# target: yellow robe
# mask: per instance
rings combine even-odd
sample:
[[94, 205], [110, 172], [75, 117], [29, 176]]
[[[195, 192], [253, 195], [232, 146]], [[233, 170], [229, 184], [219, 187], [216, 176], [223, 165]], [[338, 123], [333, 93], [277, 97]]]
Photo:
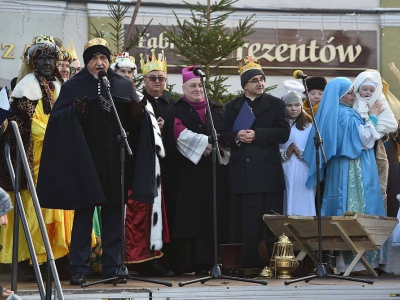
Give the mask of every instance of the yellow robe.
[[[74, 211], [70, 210], [50, 209], [41, 209], [54, 258], [60, 258], [68, 254], [70, 245]], [[39, 100], [32, 118], [31, 133], [31, 137], [33, 148], [34, 163], [33, 180], [36, 187], [38, 177], [40, 161], [43, 145], [44, 135], [50, 115], [44, 113], [42, 99]], [[47, 261], [46, 252], [36, 216], [34, 207], [32, 203], [32, 198], [28, 190], [25, 189], [20, 192], [32, 238], [33, 243], [39, 264]], [[4, 246], [0, 252], [0, 263], [12, 263], [12, 241], [14, 221], [13, 211], [8, 214], [9, 224], [2, 229], [0, 236], [0, 244]], [[21, 223], [20, 221], [19, 242], [18, 261], [23, 261], [30, 258], [29, 251]], [[8, 192], [13, 202], [14, 202], [14, 192]], [[52, 92], [53, 100], [57, 98], [56, 91]], [[95, 246], [95, 238], [92, 234], [92, 246]]]

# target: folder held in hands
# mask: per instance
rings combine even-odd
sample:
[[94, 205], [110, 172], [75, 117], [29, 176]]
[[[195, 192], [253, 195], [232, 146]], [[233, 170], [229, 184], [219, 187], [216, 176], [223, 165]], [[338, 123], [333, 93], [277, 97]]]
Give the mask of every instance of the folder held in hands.
[[246, 101], [245, 101], [242, 106], [240, 111], [237, 117], [236, 118], [231, 130], [232, 131], [237, 131], [249, 129], [251, 128], [256, 118], [255, 117], [250, 107]]

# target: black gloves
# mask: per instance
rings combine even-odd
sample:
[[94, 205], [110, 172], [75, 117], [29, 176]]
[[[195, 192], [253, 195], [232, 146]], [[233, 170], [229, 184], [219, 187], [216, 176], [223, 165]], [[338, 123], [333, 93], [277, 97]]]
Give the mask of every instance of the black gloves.
[[144, 98], [139, 102], [135, 102], [137, 101], [132, 97], [131, 98], [132, 103], [131, 110], [132, 116], [135, 121], [139, 123], [141, 121], [141, 117], [144, 111], [144, 109], [147, 104], [147, 100], [148, 99]]
[[87, 103], [88, 97], [87, 94], [84, 98], [80, 99], [75, 99], [74, 101], [75, 105], [75, 109], [77, 113], [77, 114], [80, 118], [84, 118], [85, 114], [87, 110]]

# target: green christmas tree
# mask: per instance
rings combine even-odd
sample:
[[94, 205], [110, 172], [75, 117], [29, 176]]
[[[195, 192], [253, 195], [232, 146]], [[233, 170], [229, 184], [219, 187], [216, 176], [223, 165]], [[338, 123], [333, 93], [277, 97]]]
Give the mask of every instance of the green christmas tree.
[[[116, 4], [112, 3], [107, 0], [107, 4], [109, 11], [109, 16], [112, 22], [107, 23], [113, 29], [109, 32], [110, 38], [114, 43], [114, 50], [118, 53], [123, 52], [124, 43], [125, 39], [125, 29], [123, 25], [123, 19], [127, 17], [127, 13], [130, 5], [121, 4], [120, 0], [117, 1]], [[128, 42], [127, 47], [127, 52], [134, 47], [138, 46], [140, 39], [144, 37], [148, 32], [148, 26], [151, 24], [152, 20], [140, 30], [135, 26], [136, 33], [132, 35]], [[98, 30], [94, 24], [91, 21], [90, 23], [93, 29], [92, 36], [97, 37], [104, 38], [105, 36], [104, 31]], [[142, 76], [136, 76], [133, 81], [134, 81], [136, 87], [140, 87], [143, 80]], [[135, 57], [136, 62], [140, 61], [139, 60], [139, 56]], [[137, 67], [139, 65], [136, 63]]]
[[[123, 19], [127, 17], [127, 13], [130, 5], [121, 4], [120, 0], [117, 1], [116, 4], [112, 3], [107, 0], [107, 4], [109, 12], [109, 16], [112, 22], [107, 23], [112, 29], [109, 34], [110, 34], [110, 38], [113, 42], [118, 52], [122, 52], [124, 44], [125, 36], [125, 30], [123, 24]], [[142, 30], [139, 30], [136, 26], [135, 28], [136, 32], [129, 41], [127, 51], [133, 47], [138, 45], [141, 38], [145, 36], [148, 30], [148, 27], [152, 21], [151, 19], [148, 24], [144, 26]], [[95, 25], [90, 21], [93, 31], [91, 32], [91, 36], [105, 38], [105, 32], [97, 29]]]
[[209, 0], [207, 6], [203, 6], [198, 1], [195, 5], [185, 2], [191, 12], [191, 17], [182, 22], [174, 11], [177, 25], [173, 25], [172, 30], [160, 24], [165, 32], [164, 35], [170, 43], [174, 43], [175, 47], [171, 50], [180, 57], [180, 63], [183, 65], [191, 65], [195, 63], [204, 66], [206, 77], [205, 83], [209, 94], [210, 99], [221, 102], [227, 92], [228, 85], [224, 84], [228, 77], [218, 70], [221, 66], [236, 65], [235, 58], [229, 58], [234, 50], [242, 46], [246, 42], [245, 38], [256, 31], [252, 28], [256, 21], [252, 21], [253, 15], [241, 20], [235, 28], [231, 28], [227, 27], [226, 21], [235, 11], [231, 6], [239, 0], [221, 0], [211, 5]]

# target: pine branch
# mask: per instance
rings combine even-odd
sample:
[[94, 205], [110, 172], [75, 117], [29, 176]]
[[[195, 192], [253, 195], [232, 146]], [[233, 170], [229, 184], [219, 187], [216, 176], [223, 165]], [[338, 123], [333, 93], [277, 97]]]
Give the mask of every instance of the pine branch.
[[179, 57], [179, 62], [183, 65], [199, 64], [205, 67], [206, 75], [206, 85], [214, 100], [221, 99], [222, 95], [227, 92], [225, 82], [227, 78], [220, 75], [216, 76], [211, 82], [212, 71], [225, 65], [232, 65], [234, 58], [229, 58], [231, 54], [245, 43], [245, 38], [256, 31], [252, 28], [257, 21], [252, 21], [254, 14], [239, 22], [236, 27], [231, 29], [226, 27], [226, 20], [236, 11], [231, 6], [239, 0], [221, 0], [212, 4], [209, 9], [198, 2], [194, 5], [184, 1], [190, 10], [190, 17], [183, 21], [179, 19], [175, 12], [173, 12], [176, 20], [176, 24], [169, 28], [160, 23], [164, 32], [164, 36], [167, 41], [174, 44], [173, 53]]
[[138, 45], [141, 39], [141, 38], [145, 37], [148, 32], [149, 32], [148, 29], [149, 26], [153, 20], [154, 19], [151, 19], [148, 24], [144, 26], [144, 28], [140, 31], [136, 25], [135, 28], [136, 34], [132, 36], [131, 40], [130, 40], [128, 45], [127, 50], [128, 51], [132, 48]]
[[104, 32], [102, 31], [98, 31], [94, 24], [91, 21], [90, 24], [93, 28], [93, 29], [95, 32], [96, 33], [91, 33], [91, 35], [95, 38], [104, 38]]

